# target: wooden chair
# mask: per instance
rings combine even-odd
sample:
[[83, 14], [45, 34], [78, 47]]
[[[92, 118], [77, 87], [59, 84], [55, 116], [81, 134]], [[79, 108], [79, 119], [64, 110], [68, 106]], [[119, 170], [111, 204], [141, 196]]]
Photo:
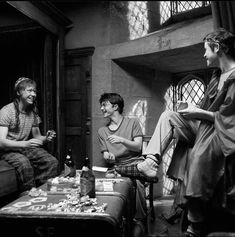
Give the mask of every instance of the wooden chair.
[[[154, 183], [158, 183], [156, 182], [148, 182], [147, 184], [149, 189], [149, 193], [148, 197], [149, 201], [149, 205], [148, 216], [150, 213], [151, 219], [151, 221], [155, 220], [155, 213], [153, 200], [154, 194]], [[148, 135], [144, 135], [143, 137], [143, 141], [142, 150], [143, 152], [146, 147], [151, 138], [152, 137]]]

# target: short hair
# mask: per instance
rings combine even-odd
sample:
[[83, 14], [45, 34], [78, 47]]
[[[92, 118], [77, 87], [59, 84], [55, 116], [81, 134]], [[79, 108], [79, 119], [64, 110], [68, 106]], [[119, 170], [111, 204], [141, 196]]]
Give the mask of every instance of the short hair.
[[227, 55], [234, 59], [235, 59], [235, 35], [223, 28], [219, 28], [216, 30], [206, 35], [203, 39], [204, 42], [208, 42], [209, 46], [213, 49], [214, 49], [215, 45], [218, 44], [223, 52]]
[[99, 101], [100, 105], [101, 104], [104, 102], [109, 101], [112, 105], [117, 104], [118, 106], [118, 110], [121, 115], [123, 112], [124, 105], [124, 101], [122, 97], [119, 94], [115, 93], [103, 93], [100, 98]]

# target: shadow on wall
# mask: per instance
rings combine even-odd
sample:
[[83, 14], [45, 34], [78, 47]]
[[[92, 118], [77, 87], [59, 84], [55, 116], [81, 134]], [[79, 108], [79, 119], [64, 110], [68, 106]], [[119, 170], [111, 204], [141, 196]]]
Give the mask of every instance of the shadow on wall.
[[140, 125], [142, 129], [143, 134], [145, 134], [146, 128], [146, 124], [147, 108], [147, 100], [138, 100], [136, 104], [135, 103], [131, 110], [128, 114], [127, 116], [130, 117], [138, 118], [140, 123]]

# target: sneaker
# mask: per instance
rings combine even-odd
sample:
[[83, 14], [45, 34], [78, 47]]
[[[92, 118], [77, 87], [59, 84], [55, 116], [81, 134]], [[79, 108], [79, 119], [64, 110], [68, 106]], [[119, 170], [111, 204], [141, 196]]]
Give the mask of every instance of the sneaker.
[[183, 211], [184, 210], [178, 207], [174, 212], [167, 215], [168, 214], [162, 213], [160, 216], [160, 218], [164, 220], [168, 223], [172, 225], [180, 221]]
[[145, 176], [149, 178], [153, 178], [157, 176], [157, 172], [159, 167], [159, 163], [158, 159], [154, 156], [147, 156], [145, 160], [137, 165], [138, 170]]
[[201, 235], [201, 225], [196, 223], [195, 224], [193, 223], [189, 225], [186, 231], [183, 235], [183, 237], [200, 237]]
[[146, 232], [145, 227], [141, 221], [134, 220], [133, 230], [132, 235], [134, 237], [146, 237], [147, 233]]

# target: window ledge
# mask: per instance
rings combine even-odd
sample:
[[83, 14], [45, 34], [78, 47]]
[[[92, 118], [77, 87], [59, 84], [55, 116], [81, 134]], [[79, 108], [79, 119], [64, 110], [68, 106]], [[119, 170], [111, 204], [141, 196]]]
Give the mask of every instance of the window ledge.
[[199, 8], [197, 8], [186, 11], [178, 13], [175, 15], [174, 15], [164, 22], [161, 26], [162, 28], [170, 25], [171, 24], [177, 23], [180, 22], [187, 20], [191, 20], [192, 19], [201, 17], [212, 14], [211, 7], [211, 5], [208, 6]]

